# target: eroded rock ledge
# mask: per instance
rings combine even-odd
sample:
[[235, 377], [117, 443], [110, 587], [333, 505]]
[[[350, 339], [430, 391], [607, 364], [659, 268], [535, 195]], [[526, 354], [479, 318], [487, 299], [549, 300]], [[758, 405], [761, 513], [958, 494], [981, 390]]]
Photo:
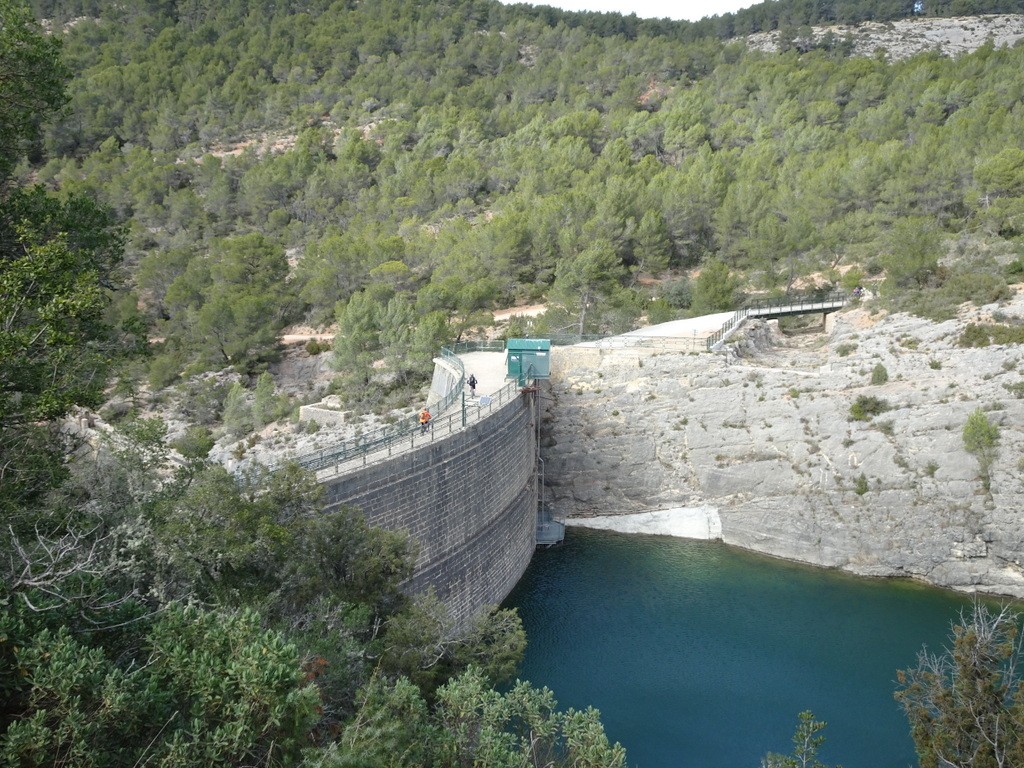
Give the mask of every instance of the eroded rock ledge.
[[[637, 351], [610, 351], [588, 358], [567, 351], [554, 360], [542, 436], [547, 505], [556, 516], [571, 518], [697, 508], [717, 510], [724, 542], [773, 555], [872, 576], [912, 576], [940, 586], [1024, 597], [1024, 529], [1021, 449], [1024, 444], [1024, 351], [1019, 346], [959, 347], [956, 342], [967, 323], [999, 318], [1011, 323], [1024, 317], [1024, 295], [1007, 305], [963, 312], [957, 320], [937, 324], [903, 314], [888, 316], [868, 306], [835, 314], [829, 331], [786, 339], [773, 324], [751, 325], [737, 343], [739, 357], [675, 354], [641, 357]], [[969, 414], [981, 406], [1001, 428], [1001, 440], [988, 494], [982, 487], [977, 460], [963, 448], [962, 429]], [[850, 420], [850, 406], [860, 394], [881, 398], [892, 408], [867, 422]], [[879, 363], [888, 371], [888, 383], [871, 385], [872, 371]]]

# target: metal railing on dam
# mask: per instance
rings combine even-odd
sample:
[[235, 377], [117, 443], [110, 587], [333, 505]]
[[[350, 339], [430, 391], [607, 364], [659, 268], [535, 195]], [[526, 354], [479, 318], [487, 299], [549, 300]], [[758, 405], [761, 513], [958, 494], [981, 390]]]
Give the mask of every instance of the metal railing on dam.
[[[288, 459], [304, 468], [319, 473], [331, 470], [333, 475], [414, 449], [422, 445], [448, 436], [483, 418], [519, 394], [520, 386], [512, 380], [495, 393], [467, 400], [464, 393], [466, 373], [460, 354], [479, 351], [504, 351], [504, 340], [480, 342], [461, 342], [441, 349], [439, 361], [452, 375], [445, 391], [433, 405], [434, 415], [425, 433], [421, 428], [416, 415], [356, 435], [325, 448]], [[707, 336], [659, 336], [636, 333], [613, 335], [552, 335], [544, 337], [557, 346], [580, 345], [602, 349], [646, 349], [655, 351], [692, 353], [716, 350], [748, 318], [767, 318], [804, 313], [833, 311], [842, 308], [850, 300], [846, 293], [834, 292], [826, 295], [811, 295], [758, 301], [739, 309], [717, 330]]]
[[667, 352], [704, 352], [707, 348], [703, 336], [659, 336], [631, 333], [608, 336], [594, 336], [560, 337], [552, 338], [552, 345], [576, 345], [604, 349], [643, 349]]
[[287, 459], [305, 469], [317, 472], [318, 476], [328, 470], [333, 470], [330, 475], [340, 474], [350, 469], [401, 454], [450, 435], [484, 418], [519, 395], [520, 387], [516, 381], [511, 381], [493, 394], [467, 399], [464, 392], [465, 370], [459, 354], [476, 351], [500, 351], [504, 349], [504, 341], [488, 342], [462, 342], [442, 349], [439, 356], [442, 362], [457, 372], [450, 388], [433, 406], [435, 413], [426, 430], [422, 429], [417, 416], [411, 416], [393, 423], [361, 433], [325, 448]]

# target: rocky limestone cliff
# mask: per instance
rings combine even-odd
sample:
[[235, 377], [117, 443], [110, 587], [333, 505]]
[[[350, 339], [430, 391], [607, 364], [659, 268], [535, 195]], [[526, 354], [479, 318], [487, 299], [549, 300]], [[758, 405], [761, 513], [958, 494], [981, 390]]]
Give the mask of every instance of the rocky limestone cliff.
[[[890, 61], [902, 60], [931, 49], [948, 56], [955, 56], [973, 51], [990, 41], [996, 48], [1014, 46], [1024, 35], [1024, 14], [995, 14], [988, 15], [942, 18], [925, 17], [902, 19], [891, 22], [867, 22], [857, 25], [818, 26], [804, 29], [805, 38], [798, 33], [797, 45], [821, 43], [827, 34], [838, 40], [849, 39], [854, 56], [872, 56], [881, 50]], [[778, 30], [753, 34], [744, 38], [749, 48], [768, 52], [779, 52], [782, 33]]]
[[[559, 350], [548, 392], [542, 444], [548, 509], [562, 517], [648, 512], [678, 507], [714, 507], [720, 512], [723, 541], [769, 554], [866, 575], [916, 577], [938, 585], [1024, 597], [1024, 518], [1019, 507], [1024, 494], [1024, 401], [1016, 396], [1024, 387], [1024, 349], [1016, 345], [961, 349], [956, 343], [967, 322], [989, 319], [995, 311], [1008, 322], [1024, 319], [1024, 293], [1005, 306], [963, 311], [957, 320], [937, 324], [903, 314], [888, 316], [868, 305], [831, 315], [829, 331], [786, 338], [773, 322], [751, 324], [734, 340], [733, 355], [666, 354], [643, 358], [637, 351], [607, 351], [593, 357]], [[962, 430], [969, 414], [981, 406], [1001, 428], [1001, 439], [988, 494], [980, 481], [978, 461], [964, 449]], [[892, 408], [867, 422], [850, 420], [850, 406], [860, 394], [884, 399]], [[872, 369], [879, 363], [888, 371], [888, 383], [871, 385]]]

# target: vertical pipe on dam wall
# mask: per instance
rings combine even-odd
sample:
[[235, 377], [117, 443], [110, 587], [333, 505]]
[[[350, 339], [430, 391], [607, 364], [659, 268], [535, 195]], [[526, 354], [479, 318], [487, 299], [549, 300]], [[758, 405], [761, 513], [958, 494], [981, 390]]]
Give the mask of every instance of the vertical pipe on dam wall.
[[418, 544], [419, 552], [408, 591], [420, 593], [432, 587], [458, 622], [473, 617], [482, 607], [503, 601], [522, 575], [536, 546], [537, 489], [536, 484], [536, 438], [533, 396], [521, 395], [470, 427], [442, 440], [436, 440], [416, 450], [325, 482], [327, 511], [345, 505], [360, 509], [370, 525], [394, 531], [406, 531]]

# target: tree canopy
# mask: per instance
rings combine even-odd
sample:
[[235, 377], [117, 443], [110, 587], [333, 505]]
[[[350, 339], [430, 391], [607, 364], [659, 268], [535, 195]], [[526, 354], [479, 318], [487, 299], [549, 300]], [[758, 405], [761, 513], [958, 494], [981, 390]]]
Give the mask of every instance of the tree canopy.
[[[150, 379], [159, 385], [204, 368], [230, 365], [253, 374], [274, 357], [274, 337], [286, 323], [338, 321], [376, 335], [370, 349], [346, 340], [339, 364], [370, 384], [364, 365], [390, 360], [375, 381], [418, 382], [415, 366], [402, 366], [417, 317], [429, 316], [436, 333], [454, 339], [485, 324], [494, 306], [546, 299], [555, 311], [542, 331], [608, 332], [635, 325], [651, 302], [666, 298], [664, 287], [685, 271], [725, 264], [736, 284], [709, 305], [735, 303], [737, 285], [760, 292], [785, 291], [808, 274], [837, 284], [844, 268], [886, 277], [885, 295], [915, 311], [943, 317], [961, 300], [987, 300], [1007, 281], [999, 266], [1017, 253], [1022, 232], [1020, 48], [984, 47], [953, 59], [930, 52], [902, 61], [848, 56], [842, 45], [770, 55], [720, 41], [700, 24], [642, 22], [632, 17], [578, 14], [471, 0], [441, 6], [392, 0], [369, 4], [264, 5], [156, 3], [39, 4], [37, 12], [65, 25], [62, 36], [73, 85], [66, 118], [47, 127], [30, 171], [47, 186], [93, 195], [128, 224], [127, 261], [143, 314], [160, 340]], [[713, 21], [751, 27], [961, 12], [950, 4], [892, 5], [771, 2]], [[967, 243], [952, 263], [943, 259], [956, 242]], [[236, 271], [243, 250], [252, 261], [249, 272]], [[700, 291], [694, 312], [707, 309]]]

